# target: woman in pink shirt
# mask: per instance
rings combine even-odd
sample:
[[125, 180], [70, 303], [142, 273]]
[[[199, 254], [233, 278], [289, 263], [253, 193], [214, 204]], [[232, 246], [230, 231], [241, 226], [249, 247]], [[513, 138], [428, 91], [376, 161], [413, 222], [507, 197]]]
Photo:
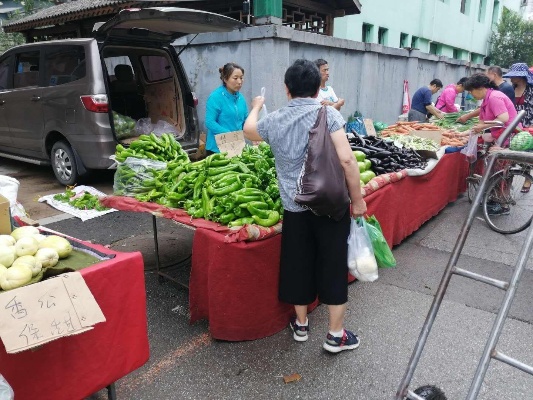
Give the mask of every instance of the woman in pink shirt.
[[464, 88], [469, 91], [476, 100], [483, 100], [480, 110], [480, 116], [479, 114], [480, 123], [476, 125], [472, 128], [472, 132], [479, 133], [491, 126], [484, 121], [498, 120], [504, 123], [504, 128], [492, 128], [490, 132], [483, 134], [483, 140], [489, 142], [495, 141], [516, 116], [517, 112], [512, 102], [504, 93], [497, 90], [494, 85], [486, 75], [482, 73], [476, 73], [469, 78], [465, 83]]
[[439, 110], [447, 113], [451, 113], [459, 111], [455, 105], [457, 95], [464, 92], [464, 85], [468, 78], [463, 76], [456, 84], [451, 84], [446, 86], [442, 93], [437, 100], [435, 107]]

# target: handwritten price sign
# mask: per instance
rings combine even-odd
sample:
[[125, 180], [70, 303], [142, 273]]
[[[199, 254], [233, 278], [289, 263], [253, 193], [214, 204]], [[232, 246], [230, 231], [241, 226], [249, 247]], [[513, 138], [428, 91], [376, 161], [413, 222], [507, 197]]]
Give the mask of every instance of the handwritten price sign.
[[245, 146], [244, 136], [243, 131], [234, 131], [215, 135], [215, 140], [220, 151], [221, 152], [227, 152], [229, 157], [240, 155]]
[[66, 336], [81, 333], [91, 329], [94, 324], [105, 321], [104, 315], [79, 272], [71, 272], [45, 281], [8, 291], [0, 294], [0, 336], [5, 346], [7, 353], [16, 353], [51, 341]]

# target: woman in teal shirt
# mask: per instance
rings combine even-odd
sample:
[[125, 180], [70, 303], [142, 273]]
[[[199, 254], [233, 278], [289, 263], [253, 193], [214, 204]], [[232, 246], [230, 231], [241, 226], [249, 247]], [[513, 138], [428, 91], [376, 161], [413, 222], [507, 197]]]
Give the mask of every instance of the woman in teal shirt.
[[228, 63], [219, 69], [222, 85], [213, 91], [208, 98], [206, 106], [206, 119], [207, 135], [206, 150], [208, 154], [216, 153], [220, 152], [215, 140], [215, 135], [223, 133], [242, 130], [244, 122], [248, 115], [248, 109], [244, 97], [240, 92], [244, 78], [244, 69], [235, 63]]

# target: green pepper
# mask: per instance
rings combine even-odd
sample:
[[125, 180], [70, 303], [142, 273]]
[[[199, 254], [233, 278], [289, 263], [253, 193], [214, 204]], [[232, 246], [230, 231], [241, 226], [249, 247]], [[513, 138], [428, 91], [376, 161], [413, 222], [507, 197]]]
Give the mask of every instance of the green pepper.
[[[249, 211], [252, 216], [257, 216], [262, 219], [267, 219], [271, 217], [270, 212], [272, 210], [268, 210], [268, 204], [267, 204], [263, 202], [248, 202], [247, 205], [246, 209]], [[259, 208], [262, 207], [264, 208]]]
[[213, 188], [211, 193], [215, 196], [219, 196], [226, 195], [242, 188], [242, 184], [238, 181], [228, 185], [221, 188]]
[[245, 217], [250, 217], [251, 215], [251, 213], [246, 209], [238, 207], [234, 207], [233, 210], [232, 210], [236, 217], [240, 218]]
[[206, 178], [206, 176], [205, 172], [202, 172], [198, 177], [194, 185], [193, 194], [193, 199], [196, 199], [200, 197], [202, 187]]
[[219, 222], [225, 225], [234, 220], [236, 216], [235, 215], [234, 213], [230, 212], [220, 215], [219, 220]]
[[237, 204], [242, 204], [247, 203], [251, 201], [263, 201], [263, 198], [259, 196], [252, 196], [236, 195], [232, 194], [231, 199]]
[[179, 193], [171, 192], [166, 195], [168, 199], [176, 201], [180, 201], [185, 200], [191, 196], [193, 192], [193, 190], [189, 190], [189, 191], [181, 193]]
[[205, 216], [204, 214], [204, 210], [200, 208], [200, 209], [194, 211], [192, 215], [193, 218], [201, 218]]
[[258, 196], [262, 197], [266, 194], [262, 190], [254, 188], [244, 188], [234, 192], [235, 195], [254, 196]]
[[251, 216], [256, 224], [265, 227], [269, 227], [274, 225], [278, 222], [280, 218], [280, 213], [279, 215], [278, 211], [272, 210], [271, 212], [270, 210], [267, 218], [260, 218], [259, 216], [255, 215]]
[[188, 183], [193, 183], [199, 175], [200, 174], [199, 171], [195, 170], [192, 171], [187, 173], [182, 179]]
[[245, 217], [229, 222], [228, 225], [229, 227], [242, 226], [246, 224], [252, 224], [254, 223], [254, 219], [250, 217]]
[[204, 214], [204, 216], [208, 216], [210, 214], [211, 210], [212, 202], [211, 204], [210, 199], [206, 188], [204, 187], [203, 187], [201, 192], [202, 194], [202, 206]]
[[211, 176], [217, 175], [223, 173], [239, 169], [239, 165], [237, 164], [229, 164], [221, 167], [211, 168], [208, 169], [208, 175]]

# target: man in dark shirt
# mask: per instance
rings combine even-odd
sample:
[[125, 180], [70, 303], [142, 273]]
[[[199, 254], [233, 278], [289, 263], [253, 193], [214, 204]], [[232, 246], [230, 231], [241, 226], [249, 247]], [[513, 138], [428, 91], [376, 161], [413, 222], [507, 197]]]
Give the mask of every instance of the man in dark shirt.
[[515, 93], [514, 89], [512, 85], [506, 81], [502, 77], [503, 73], [502, 69], [498, 66], [490, 66], [486, 72], [487, 77], [497, 86], [499, 91], [500, 91], [507, 95], [515, 105]]
[[418, 121], [425, 122], [428, 113], [433, 115], [438, 118], [442, 118], [442, 112], [436, 109], [432, 102], [432, 95], [438, 92], [443, 86], [442, 82], [438, 79], [433, 79], [427, 87], [423, 87], [418, 89], [413, 96], [410, 109], [408, 115], [408, 121]]
[[[509, 83], [503, 79], [503, 73], [502, 69], [498, 66], [490, 66], [485, 73], [492, 83], [496, 86], [498, 90], [502, 92], [515, 104], [515, 92], [513, 86]], [[480, 112], [479, 108], [458, 118], [457, 121], [464, 124], [466, 121], [474, 117], [478, 117]]]

